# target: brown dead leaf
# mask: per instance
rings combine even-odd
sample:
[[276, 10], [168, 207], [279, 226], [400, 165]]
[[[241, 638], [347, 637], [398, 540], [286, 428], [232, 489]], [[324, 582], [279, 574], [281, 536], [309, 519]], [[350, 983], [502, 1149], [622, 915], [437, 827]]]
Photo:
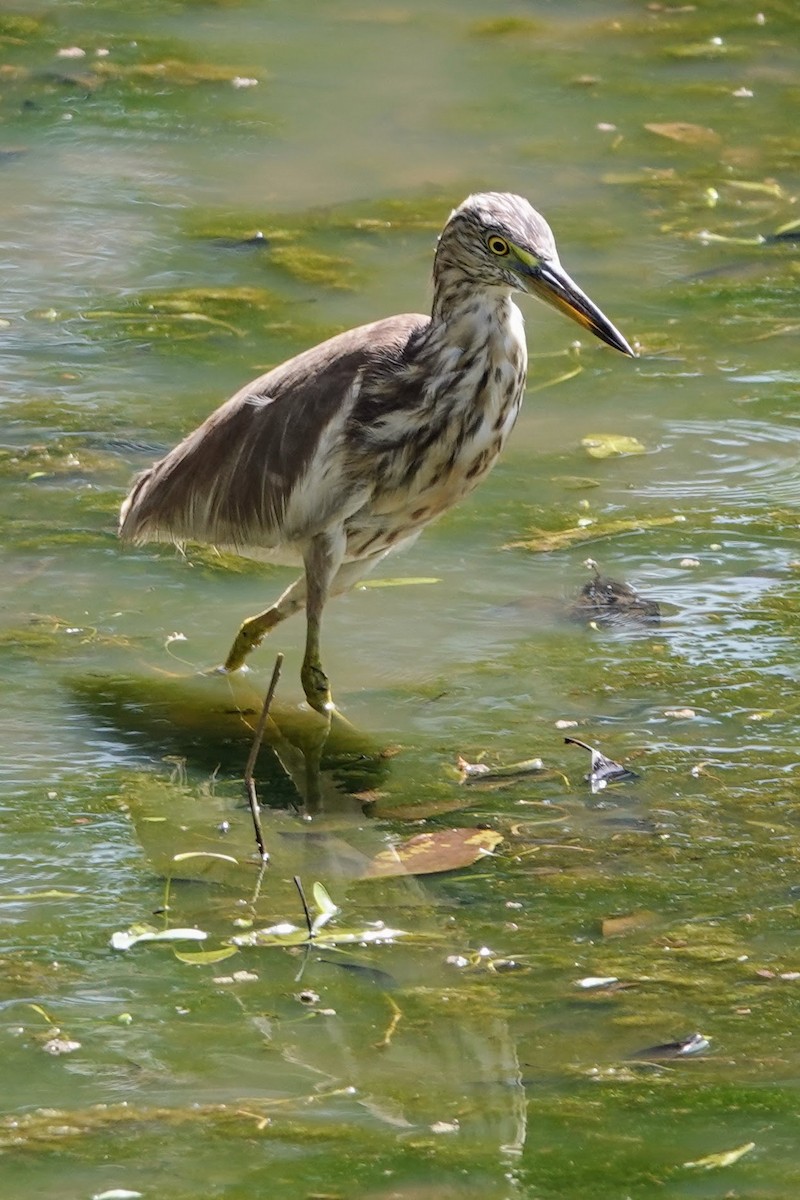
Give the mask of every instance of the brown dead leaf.
[[670, 122], [666, 123], [646, 123], [644, 127], [649, 131], [659, 136], [691, 146], [705, 148], [712, 148], [718, 146], [722, 139], [713, 129], [686, 122]]
[[501, 834], [491, 830], [471, 828], [456, 828], [422, 833], [377, 854], [368, 865], [363, 878], [385, 877], [412, 874], [416, 875], [451, 871], [471, 865], [486, 854], [491, 852], [503, 839]]

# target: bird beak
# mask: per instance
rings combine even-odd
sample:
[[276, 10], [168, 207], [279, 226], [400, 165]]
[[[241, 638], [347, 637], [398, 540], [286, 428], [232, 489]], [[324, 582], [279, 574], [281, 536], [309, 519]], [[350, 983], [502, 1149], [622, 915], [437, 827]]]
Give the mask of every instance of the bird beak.
[[540, 261], [530, 265], [524, 263], [521, 273], [525, 279], [528, 290], [578, 323], [608, 345], [631, 357], [637, 356], [624, 337], [600, 310], [577, 285], [557, 262], [544, 262]]

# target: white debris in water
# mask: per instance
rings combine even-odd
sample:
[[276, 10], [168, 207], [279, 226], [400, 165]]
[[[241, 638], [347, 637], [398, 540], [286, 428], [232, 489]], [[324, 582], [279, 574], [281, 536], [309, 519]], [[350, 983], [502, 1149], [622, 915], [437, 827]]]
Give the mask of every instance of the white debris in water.
[[430, 1127], [430, 1132], [437, 1134], [450, 1134], [460, 1132], [460, 1126], [459, 1121], [455, 1120], [451, 1122], [440, 1121], [433, 1123]]
[[42, 1048], [49, 1054], [54, 1056], [58, 1056], [71, 1053], [81, 1048], [81, 1043], [64, 1037], [54, 1036], [44, 1043]]
[[139, 1200], [144, 1194], [140, 1192], [124, 1189], [112, 1189], [107, 1191], [93, 1195], [92, 1200]]

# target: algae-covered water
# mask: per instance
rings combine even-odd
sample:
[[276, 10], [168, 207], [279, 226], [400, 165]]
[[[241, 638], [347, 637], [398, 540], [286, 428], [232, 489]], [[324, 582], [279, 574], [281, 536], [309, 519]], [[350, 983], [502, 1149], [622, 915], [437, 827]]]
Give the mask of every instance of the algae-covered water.
[[[788, 1199], [800, 1188], [798, 666], [798, 244], [800, 25], [795, 5], [596, 3], [219, 3], [19, 2], [0, 11], [0, 162], [3, 286], [0, 298], [0, 647], [5, 699], [1, 729], [0, 1194], [9, 1200], [89, 1200], [90, 1196], [545, 1200], [733, 1197]], [[478, 491], [363, 587], [326, 610], [325, 659], [343, 715], [314, 770], [319, 728], [301, 706], [302, 618], [284, 624], [240, 678], [199, 675], [222, 658], [241, 619], [273, 600], [292, 575], [192, 547], [120, 547], [115, 516], [130, 479], [248, 379], [330, 333], [395, 312], [425, 309], [434, 239], [454, 204], [481, 189], [520, 191], [550, 218], [566, 267], [640, 351], [627, 361], [533, 301], [523, 300], [531, 354], [529, 397], [504, 459]], [[271, 727], [255, 770], [271, 864], [260, 877], [242, 778], [276, 651], [286, 654]], [[591, 559], [660, 608], [660, 623], [574, 610]], [[592, 791], [589, 754], [563, 737], [593, 745], [637, 776]], [[296, 875], [316, 925], [309, 940]], [[412, 850], [438, 871], [409, 872]]]

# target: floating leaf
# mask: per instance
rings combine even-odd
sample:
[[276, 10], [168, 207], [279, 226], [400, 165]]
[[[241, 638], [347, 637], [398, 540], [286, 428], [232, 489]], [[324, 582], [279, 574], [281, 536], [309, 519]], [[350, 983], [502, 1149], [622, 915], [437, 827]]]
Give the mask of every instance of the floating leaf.
[[51, 1026], [53, 1023], [52, 1019], [43, 1007], [30, 1001], [27, 1006], [46, 1020]]
[[192, 965], [198, 965], [211, 964], [219, 962], [230, 957], [238, 952], [236, 946], [228, 946], [212, 951], [190, 952], [183, 952], [176, 949], [174, 952], [175, 957], [182, 962]]
[[[724, 183], [725, 188], [751, 193], [763, 195], [778, 199], [786, 199], [786, 193], [779, 183], [772, 178], [764, 181], [750, 180], [726, 179]], [[797, 226], [800, 222], [795, 221], [790, 224]]]
[[581, 440], [581, 444], [592, 458], [603, 459], [616, 456], [626, 456], [646, 453], [646, 447], [635, 437], [624, 435], [599, 433], [587, 435]]
[[441, 583], [441, 578], [433, 577], [394, 577], [392, 578], [383, 578], [367, 580], [359, 584], [359, 589], [364, 588], [384, 588], [406, 586], [428, 585]]
[[[757, 246], [765, 244], [768, 239], [759, 234], [748, 236], [728, 236], [704, 229], [693, 235], [704, 244], [710, 244], [714, 243], [747, 246]], [[703, 278], [703, 273], [700, 274], [699, 278]]]
[[330, 921], [330, 919], [340, 911], [338, 907], [332, 900], [327, 891], [321, 883], [315, 882], [312, 890], [313, 898], [319, 914], [313, 921], [311, 932], [313, 936]]
[[756, 1143], [748, 1142], [732, 1150], [709, 1155], [698, 1160], [686, 1162], [682, 1164], [685, 1168], [696, 1168], [711, 1169], [730, 1166], [755, 1149]]
[[383, 944], [393, 942], [398, 938], [413, 936], [407, 931], [390, 928], [379, 922], [377, 926], [355, 929], [338, 929], [314, 938], [312, 942], [306, 929], [294, 928], [293, 932], [276, 933], [275, 930], [282, 927], [278, 926], [263, 930], [254, 930], [244, 934], [234, 936], [231, 940], [233, 946], [292, 947], [312, 944], [316, 948], [331, 948], [341, 944]]
[[232, 856], [216, 852], [198, 851], [192, 852], [184, 852], [173, 855], [172, 862], [180, 862], [197, 858], [206, 858], [229, 862], [234, 865], [238, 865], [238, 860]]
[[138, 1200], [144, 1195], [141, 1192], [123, 1189], [112, 1189], [101, 1193], [93, 1195], [92, 1200]]
[[369, 865], [364, 877], [369, 878], [415, 874], [426, 874], [455, 870], [471, 865], [485, 855], [491, 853], [503, 839], [499, 833], [490, 830], [470, 828], [456, 828], [422, 833], [377, 854]]
[[205, 940], [208, 935], [205, 931], [194, 928], [178, 928], [159, 930], [147, 929], [136, 926], [127, 931], [119, 931], [114, 933], [110, 940], [111, 947], [116, 950], [126, 950], [141, 942], [165, 942], [189, 940], [198, 941]]
[[491, 767], [484, 763], [470, 764], [461, 755], [457, 757], [457, 767], [462, 775], [460, 782], [500, 780], [541, 773], [545, 770], [542, 759], [536, 758], [496, 767]]
[[713, 129], [686, 122], [671, 122], [667, 123], [646, 123], [644, 127], [649, 131], [659, 136], [688, 145], [707, 148], [714, 147], [720, 144], [721, 138]]

